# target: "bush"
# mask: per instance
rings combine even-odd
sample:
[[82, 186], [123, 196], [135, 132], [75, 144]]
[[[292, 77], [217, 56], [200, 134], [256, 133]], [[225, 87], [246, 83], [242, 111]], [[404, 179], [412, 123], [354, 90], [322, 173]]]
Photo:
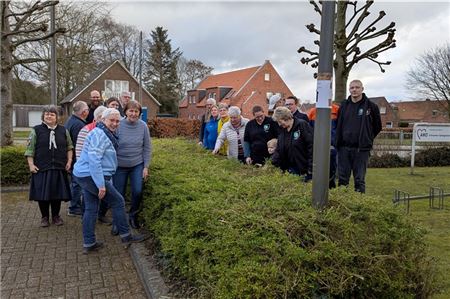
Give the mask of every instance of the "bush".
[[374, 155], [369, 158], [369, 167], [374, 168], [388, 168], [403, 167], [407, 167], [409, 164], [409, 158], [402, 158], [395, 154], [384, 154], [380, 156], [378, 156]]
[[148, 123], [150, 131], [152, 137], [164, 138], [183, 137], [194, 139], [198, 138], [200, 130], [201, 124], [199, 120], [184, 119], [174, 118], [160, 118], [156, 117], [149, 120]]
[[26, 158], [24, 155], [25, 149], [24, 147], [12, 147], [4, 147], [0, 148], [1, 162], [1, 186], [19, 185], [28, 184], [30, 180], [30, 174]]
[[380, 199], [358, 194], [344, 188], [330, 191], [330, 206], [320, 213], [311, 207], [311, 184], [300, 183], [298, 177], [282, 173], [270, 165], [259, 169], [214, 156], [194, 144], [182, 140], [154, 140], [155, 151], [151, 169], [151, 180], [146, 184], [144, 216], [147, 226], [155, 235], [169, 271], [190, 284], [196, 291], [195, 296], [201, 298], [304, 298], [325, 295], [330, 297], [353, 298], [403, 298], [426, 297], [435, 292], [433, 272], [436, 263], [427, 256], [427, 247], [424, 240], [424, 231], [402, 214], [402, 210]]
[[440, 148], [431, 148], [420, 152], [416, 154], [415, 161], [415, 165], [418, 166], [432, 167], [435, 166], [450, 166], [450, 147], [442, 147]]

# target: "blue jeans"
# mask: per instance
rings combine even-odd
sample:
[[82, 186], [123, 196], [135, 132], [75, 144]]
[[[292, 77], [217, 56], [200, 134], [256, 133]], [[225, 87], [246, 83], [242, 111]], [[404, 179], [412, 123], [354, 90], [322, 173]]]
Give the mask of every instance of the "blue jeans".
[[338, 182], [339, 186], [343, 185], [348, 187], [350, 176], [353, 171], [354, 183], [354, 187], [357, 192], [365, 193], [365, 177], [370, 151], [358, 151], [357, 148], [342, 147], [338, 149]]
[[[96, 243], [95, 230], [95, 225], [97, 220], [99, 204], [98, 189], [91, 177], [77, 177], [77, 179], [82, 188], [84, 197], [85, 207], [82, 226], [83, 234], [83, 246], [88, 247], [92, 246]], [[118, 227], [119, 235], [123, 238], [129, 236], [130, 232], [126, 217], [124, 199], [120, 193], [115, 188], [110, 179], [105, 177], [106, 196], [101, 200], [106, 200], [109, 206], [111, 207], [114, 224]]]
[[125, 196], [126, 189], [128, 178], [130, 178], [131, 194], [131, 207], [129, 213], [130, 218], [135, 218], [139, 210], [139, 207], [142, 200], [143, 180], [143, 172], [144, 164], [142, 163], [132, 167], [118, 167], [118, 168], [113, 178], [114, 185], [119, 192], [124, 196]]
[[82, 192], [81, 187], [77, 181], [75, 175], [74, 177], [72, 174], [70, 187], [71, 191], [71, 199], [69, 207], [69, 211], [73, 213], [82, 212], [83, 210], [82, 202], [81, 198]]

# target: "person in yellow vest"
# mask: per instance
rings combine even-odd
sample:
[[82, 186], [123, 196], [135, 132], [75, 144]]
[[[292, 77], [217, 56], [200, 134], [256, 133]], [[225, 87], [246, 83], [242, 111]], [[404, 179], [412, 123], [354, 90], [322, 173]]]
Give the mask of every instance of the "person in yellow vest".
[[[225, 123], [229, 121], [228, 109], [228, 105], [224, 103], [220, 103], [218, 107], [219, 107], [219, 115], [220, 119], [218, 123], [218, 134], [220, 134], [222, 128]], [[228, 145], [228, 141], [225, 141], [224, 145], [220, 148], [219, 153], [221, 155], [227, 155]]]

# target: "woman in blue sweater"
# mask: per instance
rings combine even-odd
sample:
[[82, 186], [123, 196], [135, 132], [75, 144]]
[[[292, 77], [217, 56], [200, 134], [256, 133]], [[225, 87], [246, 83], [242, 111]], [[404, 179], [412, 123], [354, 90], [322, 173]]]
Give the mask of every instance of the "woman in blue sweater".
[[218, 107], [214, 104], [211, 108], [211, 114], [210, 118], [206, 124], [205, 125], [204, 132], [203, 145], [206, 149], [211, 150], [213, 150], [217, 139], [218, 133], [219, 112]]
[[148, 177], [148, 170], [151, 159], [151, 141], [148, 127], [146, 123], [140, 119], [142, 108], [139, 102], [132, 100], [125, 105], [124, 110], [126, 117], [121, 120], [119, 130], [118, 128], [119, 145], [117, 153], [118, 165], [117, 171], [113, 178], [114, 184], [120, 193], [125, 196], [126, 189], [128, 178], [130, 179], [131, 193], [131, 205], [129, 213], [129, 222], [132, 228], [140, 228], [137, 216], [142, 198], [143, 183]]
[[117, 167], [117, 160], [116, 153], [118, 146], [117, 136], [115, 134], [120, 122], [120, 112], [114, 108], [107, 108], [102, 115], [102, 122], [98, 122], [96, 126], [86, 137], [80, 157], [77, 161], [74, 166], [73, 174], [82, 188], [85, 207], [82, 226], [83, 232], [83, 253], [86, 254], [97, 249], [102, 247], [103, 243], [97, 240], [95, 234], [95, 226], [97, 218], [99, 204], [99, 200], [105, 200], [111, 208], [113, 217], [113, 221], [117, 228], [123, 243], [127, 245], [133, 242], [139, 242], [144, 240], [143, 235], [131, 235], [130, 231], [126, 218], [124, 198], [116, 189], [112, 183], [111, 177], [115, 174]]

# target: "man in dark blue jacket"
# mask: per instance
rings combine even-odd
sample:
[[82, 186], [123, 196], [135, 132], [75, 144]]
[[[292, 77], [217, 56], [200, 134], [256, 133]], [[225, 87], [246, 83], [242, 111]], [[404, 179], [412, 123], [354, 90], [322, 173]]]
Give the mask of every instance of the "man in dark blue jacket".
[[349, 184], [350, 175], [353, 172], [355, 191], [365, 193], [365, 177], [370, 151], [373, 145], [373, 141], [380, 131], [382, 127], [380, 114], [378, 106], [369, 100], [363, 92], [364, 88], [361, 80], [352, 80], [349, 87], [350, 95], [341, 105], [338, 113], [338, 117], [336, 135], [336, 147], [338, 151], [338, 184], [346, 186]]
[[[78, 135], [81, 129], [86, 125], [85, 121], [89, 113], [89, 107], [86, 102], [82, 101], [78, 101], [73, 104], [73, 114], [69, 117], [64, 126], [69, 133], [73, 144], [76, 144]], [[72, 176], [71, 185], [71, 192], [72, 198], [69, 206], [68, 215], [73, 216], [82, 215], [81, 194], [81, 188], [74, 178]], [[71, 170], [76, 161], [75, 149], [74, 148], [73, 160]]]
[[298, 108], [299, 102], [298, 98], [294, 96], [290, 96], [285, 99], [285, 105], [290, 111], [295, 118], [302, 119], [309, 123], [309, 121], [308, 116], [304, 113], [300, 112]]

